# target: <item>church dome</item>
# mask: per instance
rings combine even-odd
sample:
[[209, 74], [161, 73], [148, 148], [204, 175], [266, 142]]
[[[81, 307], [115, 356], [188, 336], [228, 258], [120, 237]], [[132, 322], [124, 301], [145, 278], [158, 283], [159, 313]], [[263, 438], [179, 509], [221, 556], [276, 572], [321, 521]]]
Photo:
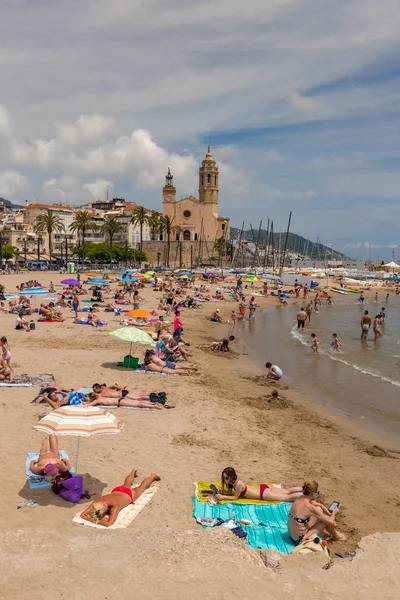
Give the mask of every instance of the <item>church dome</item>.
[[215, 164], [216, 162], [211, 153], [211, 149], [209, 145], [208, 148], [205, 159], [203, 161], [203, 165], [206, 163], [211, 163]]

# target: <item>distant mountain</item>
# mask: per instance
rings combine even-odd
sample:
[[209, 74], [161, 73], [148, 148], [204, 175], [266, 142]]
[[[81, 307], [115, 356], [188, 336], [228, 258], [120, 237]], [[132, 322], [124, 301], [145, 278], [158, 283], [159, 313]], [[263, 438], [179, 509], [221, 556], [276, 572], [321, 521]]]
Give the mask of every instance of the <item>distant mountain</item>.
[[[293, 253], [308, 257], [315, 260], [338, 260], [349, 259], [349, 257], [320, 243], [313, 242], [305, 238], [294, 233], [289, 233], [287, 251]], [[267, 231], [262, 229], [259, 234], [258, 230], [248, 230], [243, 232], [242, 239], [249, 242], [257, 243], [261, 246], [265, 246], [267, 235]], [[274, 233], [273, 240], [275, 251], [279, 247], [283, 248], [285, 242], [286, 232], [284, 233]], [[230, 232], [230, 238], [233, 242], [239, 240], [241, 229], [231, 227]]]
[[22, 209], [23, 207], [24, 206], [14, 204], [4, 198], [0, 197], [0, 206], [3, 205], [8, 208], [13, 209]]

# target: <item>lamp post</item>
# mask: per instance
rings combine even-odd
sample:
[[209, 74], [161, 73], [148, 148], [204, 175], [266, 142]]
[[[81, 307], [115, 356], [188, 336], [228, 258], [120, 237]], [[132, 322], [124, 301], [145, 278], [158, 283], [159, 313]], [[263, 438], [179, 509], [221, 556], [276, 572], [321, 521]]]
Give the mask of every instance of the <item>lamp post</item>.
[[42, 238], [41, 235], [38, 235], [37, 242], [37, 260], [40, 261], [40, 246], [42, 242]]
[[3, 266], [3, 227], [4, 226], [0, 225], [0, 271], [2, 270]]
[[161, 253], [162, 252], [157, 252], [157, 267], [159, 268]]

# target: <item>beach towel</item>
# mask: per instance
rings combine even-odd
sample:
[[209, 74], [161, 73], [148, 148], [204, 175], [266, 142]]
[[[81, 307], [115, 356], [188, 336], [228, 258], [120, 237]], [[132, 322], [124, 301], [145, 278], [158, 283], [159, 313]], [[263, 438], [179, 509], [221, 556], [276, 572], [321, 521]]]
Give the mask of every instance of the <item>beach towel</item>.
[[[198, 502], [203, 503], [207, 503], [207, 498], [203, 496], [201, 492], [205, 490], [209, 490], [212, 483], [218, 488], [222, 487], [222, 482], [206, 482], [200, 481], [195, 484], [196, 490], [195, 494]], [[240, 498], [232, 502], [231, 500], [221, 500], [221, 502], [225, 504], [229, 502], [235, 504], [263, 504], [261, 505], [270, 504], [277, 504], [277, 501], [264, 501], [257, 499]], [[247, 484], [248, 487], [259, 487], [261, 484]], [[268, 486], [272, 486], [271, 482]]]
[[[153, 485], [140, 496], [138, 500], [121, 510], [115, 523], [109, 527], [93, 523], [81, 518], [80, 516], [83, 511], [79, 511], [72, 520], [77, 523], [93, 527], [104, 530], [109, 529], [123, 529], [127, 528], [143, 509], [148, 504], [159, 489], [159, 484], [153, 482]], [[132, 488], [137, 487], [137, 485], [133, 485]]]
[[64, 319], [40, 319], [36, 322], [41, 323], [58, 323], [63, 322], [66, 320]]
[[193, 499], [194, 507], [193, 515], [194, 519], [203, 518], [213, 519], [218, 518], [225, 520], [232, 518], [234, 512], [236, 521], [244, 520], [251, 521], [250, 525], [239, 523], [238, 524], [247, 534], [247, 540], [249, 545], [254, 548], [276, 550], [285, 554], [289, 554], [295, 546], [288, 533], [287, 526], [288, 516], [292, 503], [266, 503], [252, 504], [233, 502], [212, 506], [206, 503], [198, 501], [195, 495]]
[[0, 382], [0, 386], [3, 387], [31, 387], [32, 385], [32, 383], [14, 383]]
[[15, 374], [15, 385], [27, 384], [31, 386], [35, 386], [46, 387], [52, 386], [55, 382], [54, 376], [51, 374], [40, 374], [36, 375], [22, 374]]
[[[89, 321], [79, 321], [74, 323], [74, 324], [83, 325], [91, 325], [87, 322]], [[106, 322], [108, 321], [100, 321], [96, 323], [96, 326], [100, 327], [108, 323]]]
[[[42, 475], [37, 475], [33, 473], [30, 469], [30, 463], [32, 459], [38, 460], [39, 455], [38, 451], [31, 453], [27, 453], [26, 466], [26, 476], [29, 483], [30, 489], [38, 490], [39, 489], [45, 489], [51, 487], [51, 482], [46, 481]], [[60, 451], [60, 457], [64, 459], [70, 459], [65, 451]], [[71, 466], [70, 472], [73, 476], [75, 473], [74, 469]]]

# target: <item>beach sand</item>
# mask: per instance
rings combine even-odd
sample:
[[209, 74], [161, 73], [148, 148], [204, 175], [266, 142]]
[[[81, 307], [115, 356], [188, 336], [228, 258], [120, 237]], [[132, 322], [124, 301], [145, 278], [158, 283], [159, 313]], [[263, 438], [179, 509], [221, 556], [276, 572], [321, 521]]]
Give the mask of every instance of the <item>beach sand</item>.
[[[120, 325], [109, 312], [107, 327], [95, 328], [73, 324], [73, 313], [64, 308], [65, 323], [38, 323], [34, 332], [14, 331], [15, 315], [1, 315], [1, 335], [7, 335], [16, 373], [53, 373], [57, 383], [68, 388], [86, 387], [97, 381], [109, 384], [116, 380], [134, 387], [166, 391], [174, 410], [152, 411], [111, 410], [125, 423], [120, 435], [83, 438], [80, 443], [79, 473], [84, 475], [85, 489], [98, 495], [121, 483], [133, 466], [139, 469], [139, 478], [155, 470], [161, 477], [161, 491], [125, 531], [100, 531], [70, 522], [78, 509], [48, 491], [32, 493], [25, 482], [25, 452], [38, 450], [44, 436], [32, 427], [49, 410], [43, 405], [30, 404], [38, 388], [0, 388], [2, 479], [1, 492], [2, 502], [0, 565], [2, 576], [0, 598], [52, 599], [59, 597], [117, 600], [140, 594], [141, 598], [208, 598], [217, 594], [222, 598], [264, 598], [272, 589], [282, 597], [364, 598], [396, 598], [399, 569], [393, 558], [399, 550], [400, 534], [380, 534], [400, 531], [400, 449], [344, 421], [281, 384], [271, 385], [261, 370], [234, 350], [229, 356], [207, 351], [203, 345], [226, 334], [226, 325], [211, 323], [207, 317], [216, 304], [209, 302], [200, 310], [182, 311], [185, 331], [198, 373], [186, 377], [140, 374], [115, 367], [128, 351], [130, 345], [107, 335]], [[233, 466], [246, 481], [271, 481], [294, 485], [313, 478], [319, 482], [324, 502], [339, 500], [343, 504], [338, 519], [339, 528], [351, 535], [345, 544], [331, 544], [332, 552], [354, 549], [362, 538], [380, 532], [364, 541], [353, 562], [336, 560], [331, 570], [322, 570], [321, 557], [288, 557], [267, 568], [258, 553], [226, 531], [202, 531], [192, 518], [193, 481], [218, 479], [225, 466]], [[24, 274], [0, 277], [8, 292], [14, 292], [16, 284], [29, 278]], [[74, 459], [77, 439], [70, 436], [59, 438], [60, 446]], [[146, 288], [146, 308], [156, 308], [160, 294]], [[53, 273], [35, 274], [43, 285], [66, 277]], [[17, 510], [17, 503], [32, 497], [38, 502], [37, 508]], [[276, 387], [284, 399], [275, 404], [267, 403], [266, 396]], [[223, 318], [229, 319], [234, 303], [218, 303]], [[264, 306], [277, 302], [276, 298], [256, 298]], [[345, 594], [351, 585], [354, 592]]]

